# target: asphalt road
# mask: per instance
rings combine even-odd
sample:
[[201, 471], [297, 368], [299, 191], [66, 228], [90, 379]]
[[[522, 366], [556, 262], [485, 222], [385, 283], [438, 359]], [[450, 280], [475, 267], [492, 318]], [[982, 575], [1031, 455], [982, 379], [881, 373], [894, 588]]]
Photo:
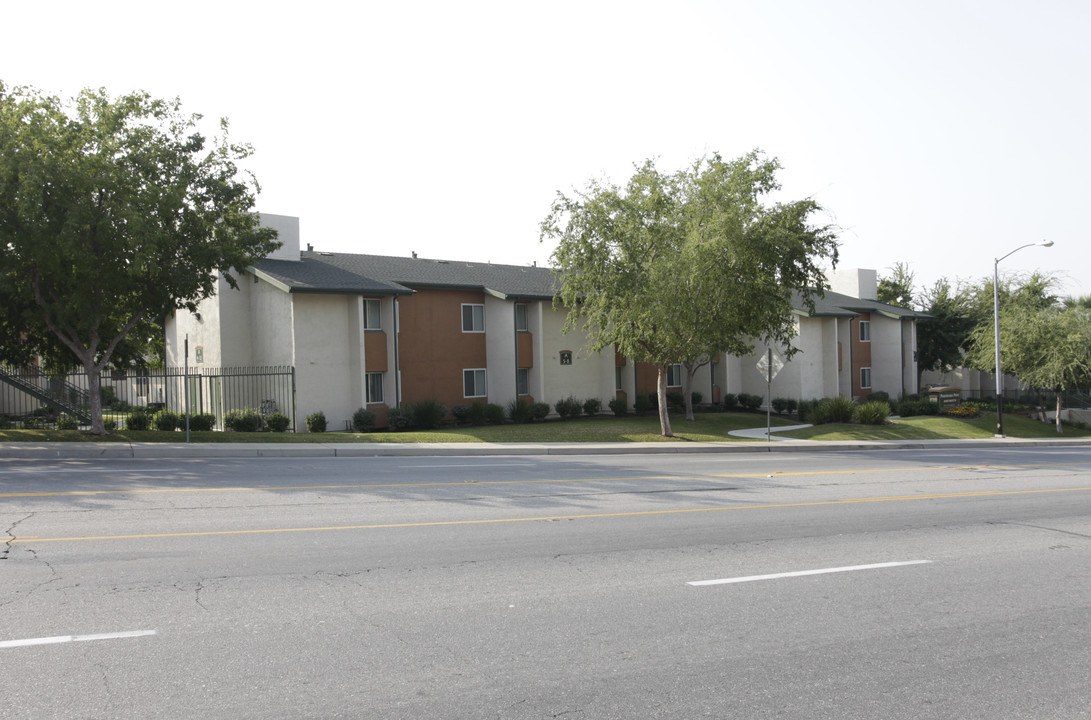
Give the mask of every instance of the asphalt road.
[[0, 461], [0, 695], [4, 718], [1091, 718], [1091, 448], [1058, 448], [663, 456], [437, 458]]

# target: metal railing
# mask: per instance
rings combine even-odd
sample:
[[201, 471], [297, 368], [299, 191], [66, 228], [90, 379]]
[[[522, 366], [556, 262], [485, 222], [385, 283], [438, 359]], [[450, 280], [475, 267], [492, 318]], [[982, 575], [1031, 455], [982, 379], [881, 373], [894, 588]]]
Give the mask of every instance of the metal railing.
[[[1065, 391], [1061, 392], [1062, 400], [1062, 407], [1082, 409], [1091, 408], [1091, 389]], [[1012, 388], [1006, 387], [1004, 394], [1005, 402], [1031, 406], [1037, 406], [1039, 397], [1032, 389], [1024, 388]], [[995, 392], [990, 388], [983, 390], [963, 390], [964, 399], [971, 400], [986, 400], [995, 399]], [[1050, 410], [1055, 406], [1056, 392], [1043, 390], [1040, 395]]]
[[[0, 383], [14, 388], [21, 394], [38, 401], [54, 414], [65, 413], [85, 423], [90, 423], [90, 397], [86, 391], [68, 381], [67, 375], [53, 375], [42, 372], [37, 368], [19, 370], [6, 366], [0, 366]], [[0, 402], [0, 410], [5, 406]]]
[[[139, 370], [110, 370], [102, 372], [100, 385], [104, 418], [124, 428], [128, 417], [133, 411], [166, 409], [182, 414], [188, 409], [190, 414], [209, 413], [215, 416], [214, 428], [222, 431], [225, 415], [232, 410], [258, 410], [263, 416], [275, 412], [285, 414], [291, 421], [290, 429], [295, 430], [295, 380], [293, 367], [250, 367], [212, 368], [199, 366], [186, 372], [183, 368]], [[62, 414], [76, 418], [82, 425], [90, 422], [87, 374], [81, 370], [58, 373], [47, 373], [38, 368], [16, 368], [0, 366], [0, 415], [17, 424], [25, 424], [29, 421], [50, 423]]]

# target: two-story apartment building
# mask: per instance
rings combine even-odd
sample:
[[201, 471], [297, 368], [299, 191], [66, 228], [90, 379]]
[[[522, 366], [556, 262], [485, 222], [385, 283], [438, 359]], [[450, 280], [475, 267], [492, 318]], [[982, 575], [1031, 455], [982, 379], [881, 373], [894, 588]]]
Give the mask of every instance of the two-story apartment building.
[[[210, 366], [291, 366], [295, 368], [297, 421], [318, 409], [326, 413], [331, 431], [347, 428], [354, 411], [362, 406], [374, 410], [383, 426], [387, 408], [430, 398], [451, 407], [477, 400], [505, 405], [518, 396], [553, 404], [565, 397], [609, 399], [622, 396], [631, 406], [637, 393], [654, 392], [656, 368], [631, 361], [609, 349], [590, 353], [587, 339], [581, 332], [562, 333], [567, 310], [553, 307], [555, 276], [550, 268], [419, 258], [300, 250], [298, 218], [263, 215], [263, 222], [277, 229], [284, 246], [246, 271], [235, 291], [222, 279], [215, 296], [202, 303], [197, 313], [179, 312], [166, 320], [168, 365], [181, 366], [183, 340], [188, 337], [193, 359]], [[800, 306], [796, 311], [798, 352], [774, 380], [774, 396], [806, 398], [843, 394], [859, 398], [881, 388], [894, 396], [915, 390], [915, 313], [874, 301], [874, 270], [845, 274], [841, 290], [818, 301], [813, 316]], [[750, 358], [721, 357], [699, 372], [694, 388], [707, 401], [718, 401], [724, 392], [765, 394], [764, 378], [754, 366], [763, 346]], [[681, 368], [673, 367], [668, 374], [670, 387], [681, 387]]]

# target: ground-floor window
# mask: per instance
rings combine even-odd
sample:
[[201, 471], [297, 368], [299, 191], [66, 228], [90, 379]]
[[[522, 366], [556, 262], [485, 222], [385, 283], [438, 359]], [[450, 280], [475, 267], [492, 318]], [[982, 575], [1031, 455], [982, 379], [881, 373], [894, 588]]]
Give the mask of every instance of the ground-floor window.
[[516, 383], [517, 395], [529, 395], [529, 368], [517, 368]]
[[866, 389], [871, 388], [871, 367], [865, 367], [860, 369], [860, 385], [862, 389]]
[[615, 390], [620, 391], [623, 389], [622, 382], [623, 375], [621, 366], [615, 366]]
[[667, 372], [667, 387], [682, 387], [682, 373], [681, 364], [674, 364], [668, 365]]
[[464, 375], [464, 397], [468, 398], [487, 397], [486, 376], [486, 369], [467, 369], [463, 371]]
[[366, 401], [368, 404], [383, 403], [383, 381], [384, 373], [378, 372], [366, 373], [367, 388], [366, 391]]

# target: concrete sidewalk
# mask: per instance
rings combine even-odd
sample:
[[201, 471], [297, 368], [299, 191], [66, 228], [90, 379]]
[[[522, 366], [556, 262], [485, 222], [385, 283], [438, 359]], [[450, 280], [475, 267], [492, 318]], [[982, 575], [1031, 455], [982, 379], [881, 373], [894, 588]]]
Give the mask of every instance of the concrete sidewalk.
[[[830, 452], [873, 450], [1024, 447], [1091, 447], [1091, 438], [1024, 439], [1012, 438], [996, 438], [964, 440], [860, 441], [831, 442], [775, 438], [776, 442], [690, 442], [678, 441], [623, 443], [159, 443], [89, 442], [0, 443], [0, 458], [25, 459], [89, 459], [93, 458], [172, 459], [288, 457], [310, 458], [329, 457], [491, 456], [567, 456], [590, 455], [709, 453]], [[764, 440], [765, 428], [754, 430]]]

